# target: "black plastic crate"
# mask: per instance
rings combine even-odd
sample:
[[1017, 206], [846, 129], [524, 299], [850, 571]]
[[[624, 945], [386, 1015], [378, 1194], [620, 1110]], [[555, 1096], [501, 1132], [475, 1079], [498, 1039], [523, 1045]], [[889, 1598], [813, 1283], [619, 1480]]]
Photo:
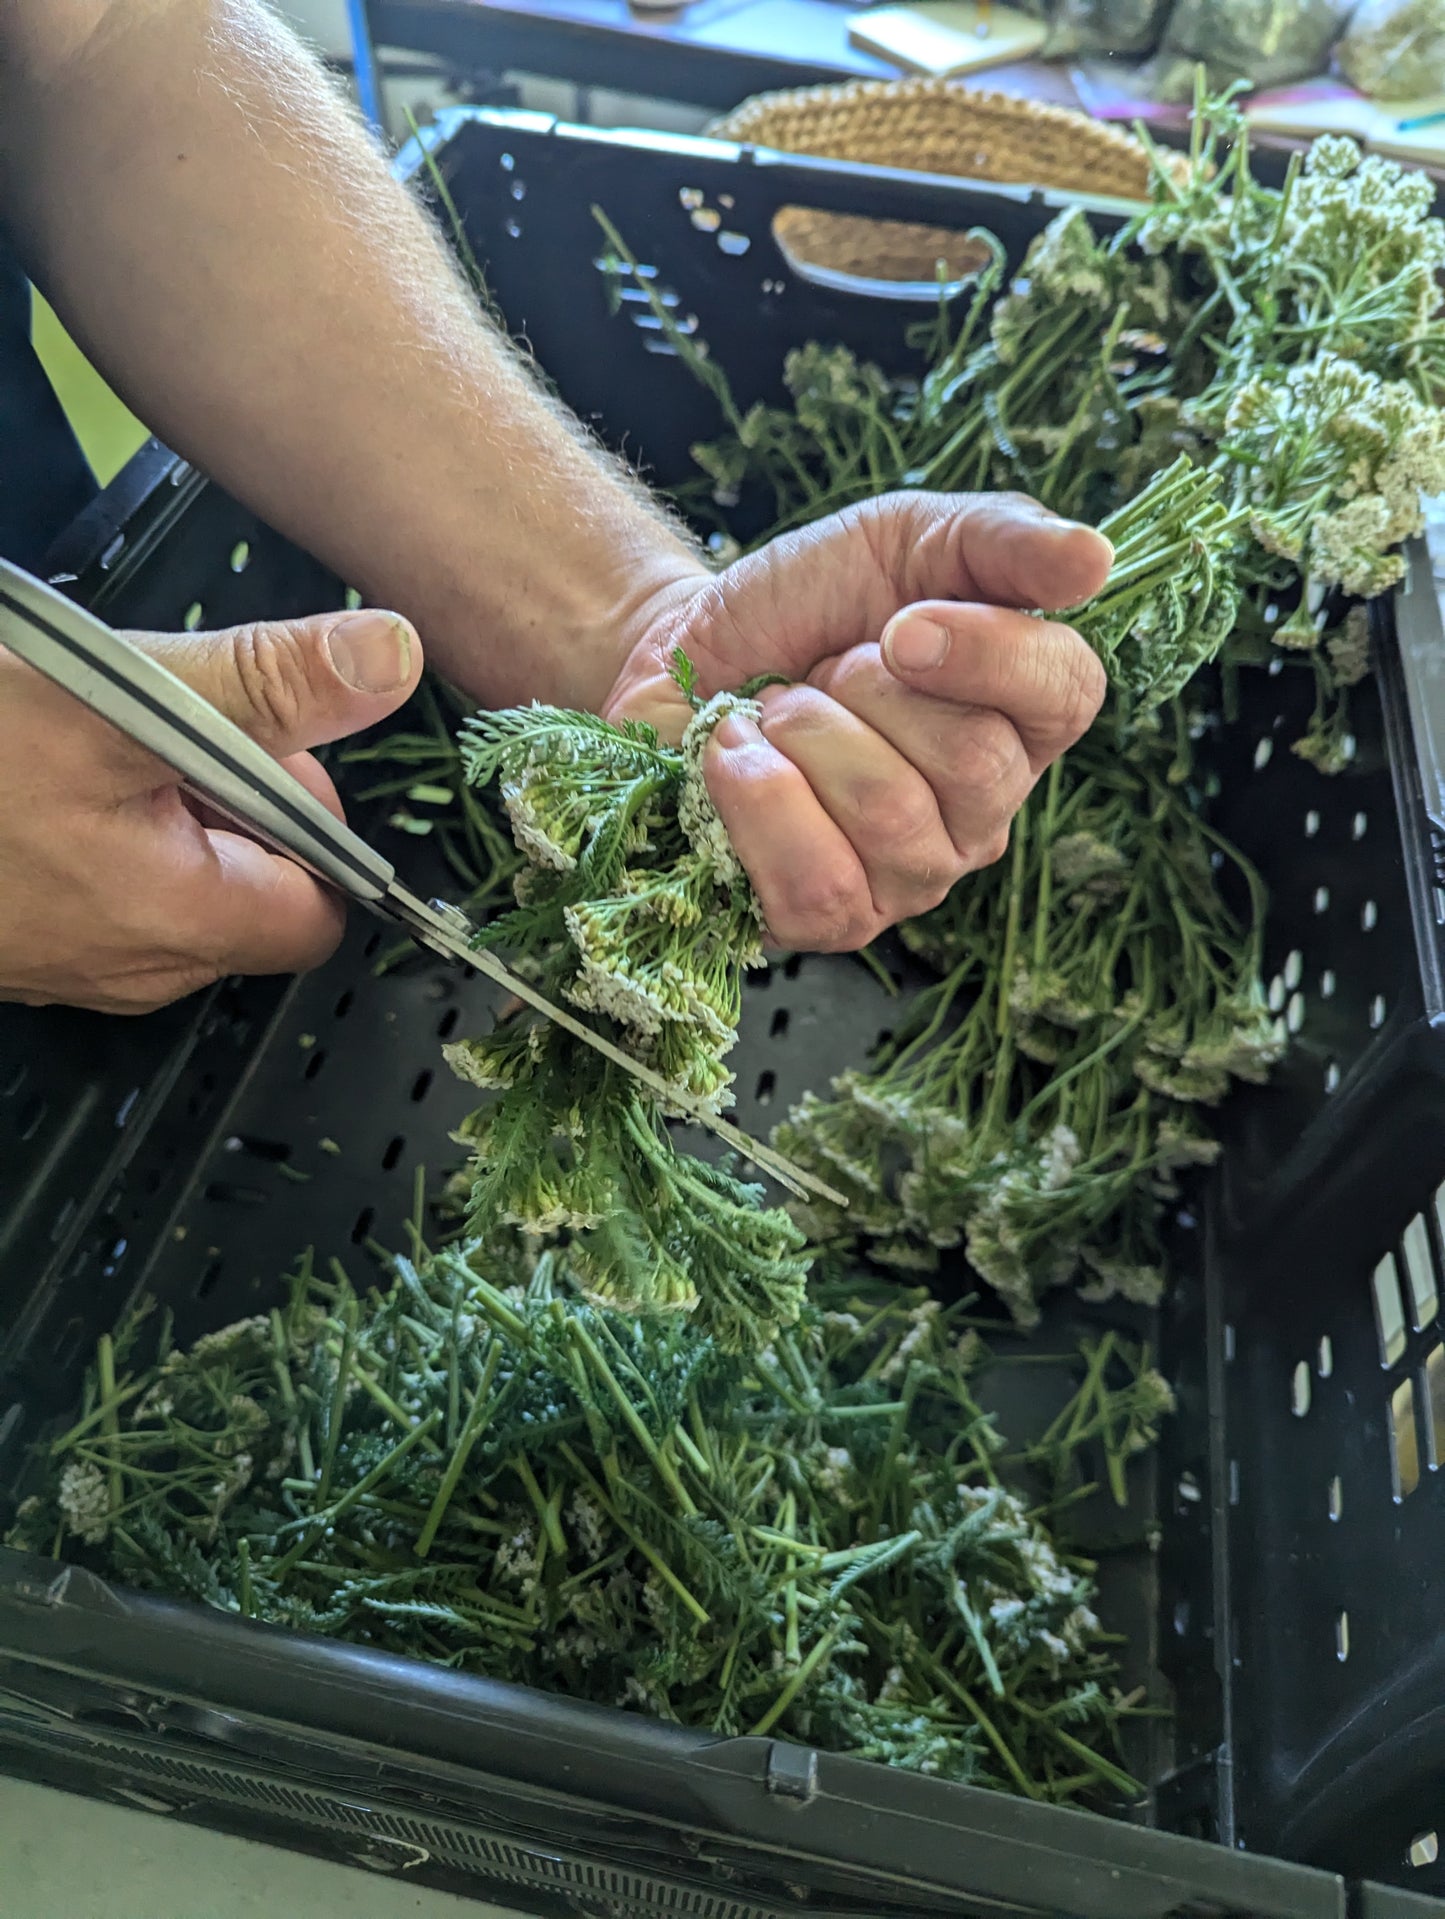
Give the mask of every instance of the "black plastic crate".
[[[1110, 1555], [1106, 1603], [1175, 1716], [1146, 1752], [1156, 1829], [1030, 1805], [764, 1739], [714, 1739], [134, 1594], [54, 1564], [0, 1551], [0, 1765], [34, 1777], [561, 1915], [1074, 1915], [1076, 1919], [1165, 1919], [1165, 1915], [1388, 1919], [1445, 1909], [1435, 1836], [1445, 1759], [1445, 1652], [1435, 1622], [1445, 1423], [1441, 1298], [1440, 898], [1410, 710], [1429, 739], [1430, 657], [1445, 657], [1428, 568], [1417, 555], [1410, 594], [1378, 622], [1379, 677], [1359, 701], [1352, 769], [1327, 781], [1289, 754], [1298, 675], [1249, 675], [1221, 774], [1220, 823], [1266, 871], [1275, 903], [1267, 968], [1281, 1017], [1303, 1030], [1278, 1084], [1236, 1105], [1226, 1166], [1159, 1331], [1180, 1402], [1144, 1491], [1159, 1547]], [[357, 921], [333, 965], [299, 984], [236, 983], [140, 1024], [0, 1009], [0, 1508], [23, 1483], [29, 1443], [72, 1404], [89, 1346], [139, 1288], [173, 1305], [182, 1339], [256, 1308], [306, 1243], [361, 1268], [360, 1239], [397, 1243], [417, 1164], [447, 1165], [446, 1131], [471, 1102], [441, 1066], [440, 1039], [485, 1022], [488, 989], [430, 961], [375, 978], [376, 928]], [[717, 429], [711, 406], [635, 300], [614, 315], [592, 203], [602, 204], [749, 400], [775, 392], [788, 346], [830, 336], [894, 366], [922, 303], [819, 283], [793, 271], [770, 239], [773, 213], [788, 203], [994, 229], [1017, 257], [1061, 197], [932, 181], [645, 135], [595, 134], [530, 115], [453, 115], [429, 137], [500, 305], [573, 405], [665, 482], [686, 474], [688, 443]], [[114, 623], [177, 627], [195, 605], [208, 625], [339, 603], [340, 585], [154, 447], [72, 532], [55, 568]], [[860, 1058], [897, 1009], [853, 962], [807, 958], [752, 984], [738, 1057], [741, 1124], [761, 1130], [799, 1092]], [[427, 881], [425, 844], [387, 846], [405, 874]], [[1099, 1311], [1060, 1301], [1050, 1330], [1061, 1338]]]

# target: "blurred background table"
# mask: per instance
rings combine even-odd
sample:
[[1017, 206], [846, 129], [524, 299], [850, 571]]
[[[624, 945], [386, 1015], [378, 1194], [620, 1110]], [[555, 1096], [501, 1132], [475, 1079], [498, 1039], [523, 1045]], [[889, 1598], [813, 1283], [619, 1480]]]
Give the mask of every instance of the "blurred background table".
[[[674, 12], [637, 11], [624, 0], [366, 0], [372, 35], [378, 51], [393, 47], [433, 56], [457, 72], [523, 72], [560, 80], [585, 88], [605, 88], [721, 111], [760, 91], [868, 78], [898, 78], [898, 69], [850, 45], [847, 28], [857, 9], [838, 0], [698, 0]], [[987, 69], [973, 77], [981, 85], [1071, 106], [1080, 104], [1065, 68], [1028, 62]]]

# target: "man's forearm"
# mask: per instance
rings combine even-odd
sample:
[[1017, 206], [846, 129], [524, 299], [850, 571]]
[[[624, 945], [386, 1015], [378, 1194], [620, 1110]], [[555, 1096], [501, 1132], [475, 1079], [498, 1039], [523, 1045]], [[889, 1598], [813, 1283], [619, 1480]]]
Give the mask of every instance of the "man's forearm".
[[605, 695], [636, 614], [702, 565], [636, 486], [621, 477], [547, 401], [483, 317], [437, 238], [316, 63], [258, 0], [10, 0], [0, 32], [0, 207], [35, 278], [114, 388], [164, 439], [372, 597], [413, 617], [437, 665], [493, 704], [531, 697], [593, 705]]

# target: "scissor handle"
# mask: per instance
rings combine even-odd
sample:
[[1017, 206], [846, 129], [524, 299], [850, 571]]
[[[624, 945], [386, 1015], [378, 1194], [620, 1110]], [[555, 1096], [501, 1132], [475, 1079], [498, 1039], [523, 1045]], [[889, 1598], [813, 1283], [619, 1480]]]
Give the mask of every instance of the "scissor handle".
[[392, 865], [335, 817], [260, 746], [174, 674], [58, 592], [10, 564], [0, 561], [0, 643], [176, 771], [200, 797], [355, 900], [370, 903], [385, 897], [395, 878]]

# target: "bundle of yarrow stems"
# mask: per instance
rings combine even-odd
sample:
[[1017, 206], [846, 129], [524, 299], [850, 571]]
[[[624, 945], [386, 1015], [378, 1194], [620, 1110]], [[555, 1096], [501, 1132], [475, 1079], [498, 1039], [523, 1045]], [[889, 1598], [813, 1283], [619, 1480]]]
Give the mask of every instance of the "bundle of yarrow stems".
[[[682, 1149], [670, 1102], [526, 1012], [447, 1049], [480, 1101], [463, 1127], [458, 1238], [429, 1252], [419, 1203], [408, 1257], [389, 1257], [378, 1292], [304, 1261], [283, 1306], [180, 1349], [141, 1312], [103, 1340], [74, 1424], [54, 1440], [11, 1542], [240, 1613], [726, 1732], [776, 1733], [1042, 1799], [1104, 1803], [1134, 1796], [1118, 1737], [1139, 1702], [1120, 1693], [1087, 1562], [1069, 1547], [1076, 1507], [1096, 1481], [1119, 1503], [1171, 1400], [1143, 1345], [1120, 1334], [1163, 1290], [1167, 1226], [1188, 1175], [1216, 1158], [1215, 1113], [1236, 1085], [1266, 1079], [1289, 1038], [1260, 985], [1266, 902], [1261, 878], [1211, 824], [1201, 746], [1230, 724], [1220, 687], [1262, 661], [1314, 675], [1315, 717], [1295, 750], [1326, 774], [1350, 761], [1349, 695], [1370, 665], [1362, 598], [1392, 586], [1424, 492], [1445, 490], [1445, 357], [1437, 281], [1445, 246], [1426, 182], [1337, 139], [1317, 142], [1277, 191], [1256, 184], [1235, 107], [1200, 100], [1186, 169], [1156, 164], [1148, 208], [1106, 235], [1075, 209], [1054, 221], [1011, 277], [996, 239], [974, 284], [945, 291], [906, 380], [817, 341], [787, 357], [788, 404], [747, 406], [603, 217], [614, 272], [635, 277], [675, 350], [717, 398], [724, 435], [695, 451], [722, 550], [896, 487], [1018, 487], [1108, 533], [1117, 558], [1101, 596], [1066, 613], [1106, 665], [1112, 693], [1099, 724], [1029, 797], [1005, 858], [900, 932], [924, 978], [880, 1052], [798, 1103], [774, 1140], [848, 1199], [769, 1208], [762, 1190]], [[695, 712], [684, 741], [543, 706], [449, 721], [363, 751], [400, 827], [434, 837], [474, 908], [508, 901], [477, 935], [677, 1089], [725, 1112], [746, 971], [762, 962], [758, 905], [709, 798], [701, 762], [712, 727], [754, 689], [700, 698], [682, 656], [674, 668]], [[1057, 1416], [1034, 1438], [999, 1433], [987, 1390], [1010, 1364], [1037, 1364], [1057, 1380]], [[1104, 1330], [1067, 1352], [1007, 1349], [1068, 1285]]]
[[[463, 730], [462, 757], [469, 781], [496, 784], [525, 862], [515, 880], [515, 907], [492, 921], [478, 942], [504, 947], [552, 997], [601, 1018], [627, 1048], [690, 1098], [719, 1113], [730, 1100], [731, 1075], [724, 1062], [737, 1037], [743, 969], [763, 962], [757, 900], [716, 816], [700, 767], [711, 729], [730, 711], [758, 711], [754, 702], [722, 695], [699, 706], [679, 748], [665, 747], [650, 728], [540, 707], [479, 716]], [[520, 1229], [542, 1243], [566, 1236], [571, 1274], [588, 1300], [641, 1312], [686, 1313], [728, 1350], [755, 1350], [801, 1310], [808, 1264], [802, 1233], [784, 1211], [763, 1207], [761, 1190], [679, 1149], [664, 1124], [669, 1110], [627, 1073], [549, 1023], [515, 1018], [489, 1036], [459, 1041], [445, 1050], [456, 1074], [494, 1097], [461, 1131], [473, 1157], [467, 1230], [485, 1238], [499, 1229]]]

